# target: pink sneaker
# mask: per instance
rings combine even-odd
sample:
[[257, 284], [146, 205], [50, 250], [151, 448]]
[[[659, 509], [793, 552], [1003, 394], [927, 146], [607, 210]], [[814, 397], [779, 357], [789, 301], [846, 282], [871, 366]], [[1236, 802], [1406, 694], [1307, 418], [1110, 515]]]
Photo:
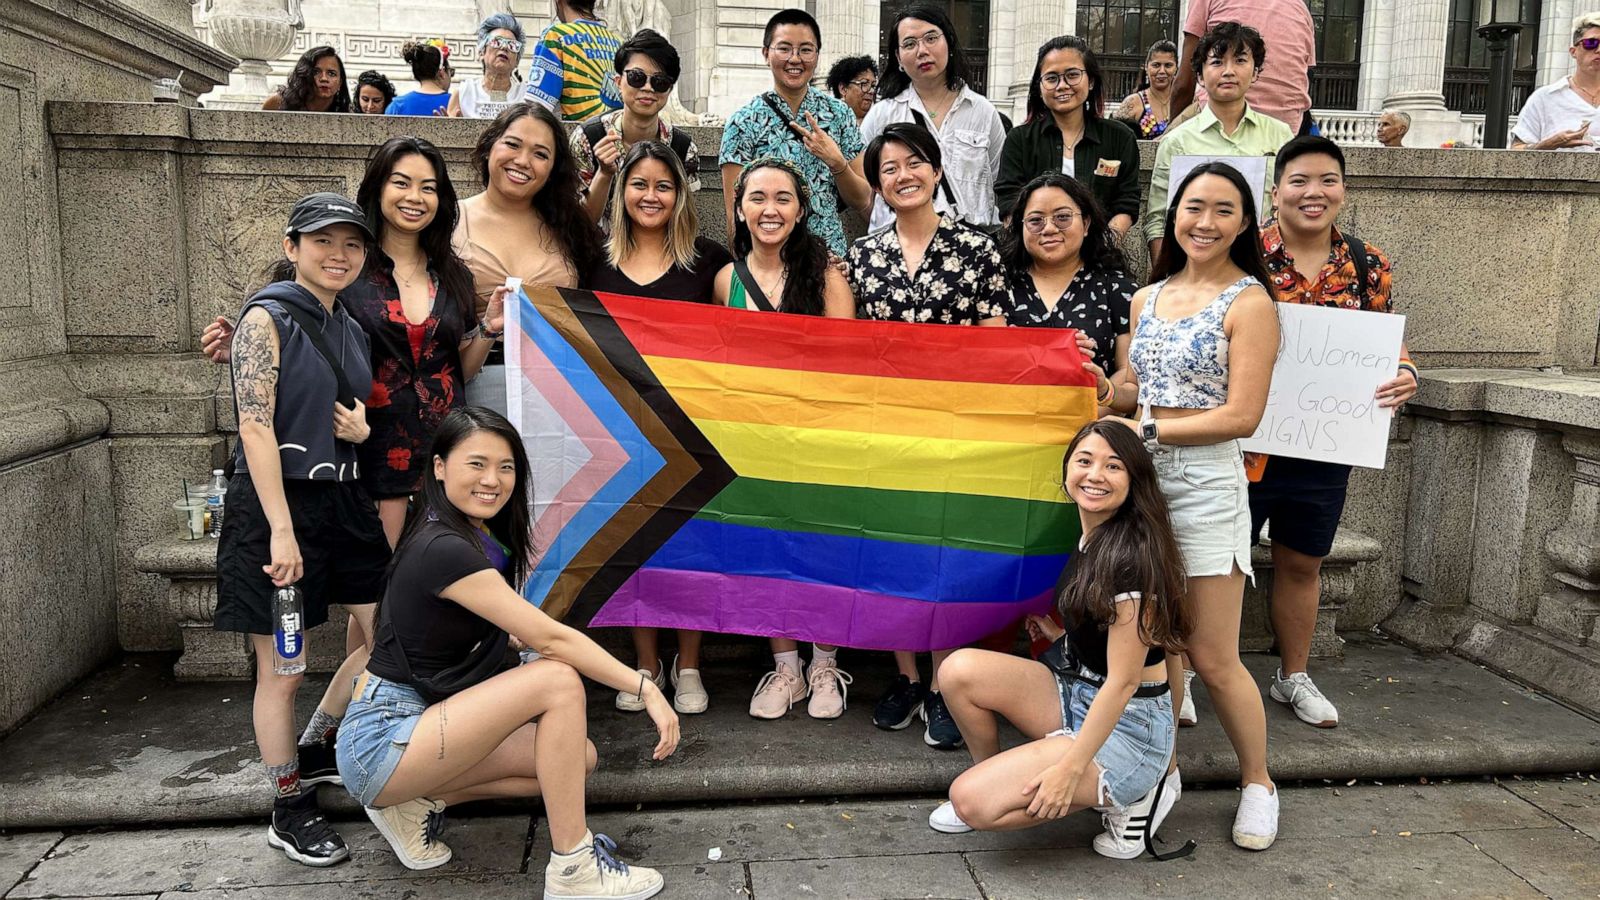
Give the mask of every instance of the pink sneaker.
[[781, 665], [773, 671], [767, 673], [759, 683], [752, 698], [749, 710], [750, 716], [762, 719], [777, 719], [783, 717], [796, 702], [807, 697], [808, 687], [798, 674]]
[[808, 686], [811, 694], [808, 706], [808, 714], [815, 719], [835, 719], [842, 715], [847, 705], [847, 687], [853, 680], [849, 674], [839, 669], [835, 660], [813, 661], [808, 672]]

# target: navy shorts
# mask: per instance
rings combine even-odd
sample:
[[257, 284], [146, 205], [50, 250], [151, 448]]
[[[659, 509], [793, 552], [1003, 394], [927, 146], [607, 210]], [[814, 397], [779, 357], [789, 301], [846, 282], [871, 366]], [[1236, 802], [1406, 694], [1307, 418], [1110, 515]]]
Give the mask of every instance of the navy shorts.
[[1249, 485], [1249, 502], [1253, 544], [1259, 540], [1264, 524], [1271, 522], [1270, 536], [1273, 542], [1308, 556], [1322, 558], [1330, 553], [1345, 503], [1350, 467], [1345, 465], [1273, 456], [1268, 462], [1262, 480]]

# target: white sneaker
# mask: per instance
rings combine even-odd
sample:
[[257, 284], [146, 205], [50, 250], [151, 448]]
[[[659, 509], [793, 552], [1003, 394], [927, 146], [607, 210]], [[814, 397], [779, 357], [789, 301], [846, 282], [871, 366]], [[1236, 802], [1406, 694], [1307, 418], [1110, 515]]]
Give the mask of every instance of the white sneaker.
[[445, 804], [424, 797], [382, 808], [366, 807], [365, 812], [405, 866], [414, 870], [425, 870], [443, 865], [451, 860], [453, 851], [438, 838]]
[[[645, 703], [641, 695], [619, 690], [616, 696], [615, 705], [618, 710], [629, 712], [637, 712], [645, 709]], [[641, 668], [636, 670], [638, 674], [653, 681], [658, 688], [664, 688], [667, 680], [665, 669], [653, 674], [648, 670]]]
[[1146, 850], [1145, 835], [1154, 836], [1181, 795], [1182, 790], [1179, 770], [1175, 769], [1164, 778], [1160, 788], [1159, 803], [1156, 797], [1157, 789], [1153, 788], [1132, 805], [1125, 807], [1111, 807], [1103, 813], [1104, 832], [1094, 839], [1093, 848], [1100, 855], [1115, 859], [1135, 859]]
[[663, 877], [656, 870], [639, 866], [631, 866], [614, 858], [616, 844], [604, 834], [594, 835], [586, 833], [583, 844], [568, 854], [552, 854], [545, 870], [544, 900], [645, 900], [658, 894], [664, 886]]
[[1178, 726], [1183, 727], [1194, 727], [1197, 723], [1197, 715], [1193, 697], [1192, 684], [1195, 678], [1195, 671], [1185, 669], [1183, 677], [1183, 698], [1178, 718]]
[[959, 834], [971, 832], [975, 830], [960, 818], [954, 809], [953, 804], [948, 800], [942, 803], [931, 812], [928, 821], [929, 827], [938, 832], [949, 834]]
[[1296, 672], [1284, 679], [1281, 667], [1275, 674], [1269, 692], [1272, 699], [1290, 706], [1297, 717], [1307, 723], [1320, 728], [1332, 728], [1338, 725], [1338, 712], [1317, 687], [1306, 672]]
[[677, 657], [675, 657], [671, 674], [671, 680], [674, 690], [673, 706], [676, 711], [683, 714], [698, 714], [707, 711], [709, 700], [699, 670], [694, 668], [682, 669], [677, 668]]
[[813, 661], [808, 670], [807, 681], [811, 695], [808, 704], [808, 716], [817, 719], [835, 719], [841, 716], [847, 705], [847, 687], [853, 680], [852, 676], [838, 668], [836, 659], [823, 661]]
[[1252, 783], [1243, 789], [1232, 831], [1232, 838], [1235, 844], [1244, 849], [1265, 850], [1273, 844], [1277, 836], [1279, 812], [1279, 798], [1276, 791], [1264, 785]]
[[752, 698], [749, 710], [751, 717], [770, 720], [781, 718], [788, 713], [794, 704], [809, 695], [809, 687], [798, 673], [783, 665], [779, 665], [760, 680]]

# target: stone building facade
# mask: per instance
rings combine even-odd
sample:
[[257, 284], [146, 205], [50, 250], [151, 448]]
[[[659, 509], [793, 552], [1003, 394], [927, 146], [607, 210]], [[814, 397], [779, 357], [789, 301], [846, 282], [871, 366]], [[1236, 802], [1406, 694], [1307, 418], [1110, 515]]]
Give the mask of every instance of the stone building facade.
[[[1488, 72], [1484, 41], [1476, 35], [1476, 3], [1465, 0], [1318, 0], [1309, 4], [1316, 22], [1319, 65], [1313, 75], [1312, 92], [1318, 118], [1327, 132], [1346, 143], [1373, 143], [1377, 113], [1386, 108], [1405, 109], [1415, 121], [1410, 146], [1434, 146], [1451, 138], [1475, 144], [1487, 95]], [[967, 46], [985, 94], [1020, 121], [1033, 60], [1031, 49], [1057, 34], [1076, 33], [1091, 41], [1107, 72], [1107, 97], [1118, 97], [1138, 87], [1138, 66], [1145, 48], [1159, 38], [1179, 39], [1189, 0], [945, 0]], [[303, 30], [282, 30], [287, 49], [269, 62], [272, 84], [280, 83], [297, 56], [308, 47], [325, 44], [339, 48], [351, 76], [371, 67], [383, 71], [404, 91], [411, 77], [398, 52], [404, 40], [440, 36], [451, 42], [461, 78], [477, 74], [472, 35], [481, 15], [500, 8], [516, 13], [531, 36], [551, 20], [551, 0], [222, 0], [198, 0], [194, 18], [203, 38], [217, 39], [209, 19], [249, 3], [296, 4], [305, 23]], [[772, 13], [800, 0], [600, 0], [607, 18], [645, 22], [669, 34], [684, 56], [685, 77], [678, 91], [691, 111], [724, 117], [769, 83], [760, 55], [762, 27]], [[1516, 49], [1513, 109], [1535, 88], [1569, 72], [1569, 27], [1573, 17], [1589, 9], [1582, 0], [1523, 2], [1525, 26]], [[888, 42], [882, 31], [908, 0], [803, 0], [824, 28], [822, 71], [834, 60], [851, 54], [887, 58]]]

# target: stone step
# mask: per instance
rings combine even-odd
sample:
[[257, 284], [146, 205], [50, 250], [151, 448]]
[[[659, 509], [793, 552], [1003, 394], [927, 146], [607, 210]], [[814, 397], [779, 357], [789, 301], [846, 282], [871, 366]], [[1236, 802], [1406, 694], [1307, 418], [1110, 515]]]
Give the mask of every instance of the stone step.
[[[244, 682], [180, 683], [171, 674], [171, 656], [133, 656], [80, 684], [0, 743], [0, 829], [170, 823], [260, 818], [269, 799], [249, 731], [250, 689]], [[1317, 666], [1317, 681], [1342, 712], [1340, 727], [1321, 731], [1298, 722], [1286, 708], [1267, 700], [1271, 763], [1281, 781], [1560, 772], [1600, 769], [1600, 723], [1452, 655], [1424, 655], [1371, 635], [1349, 635], [1345, 658]], [[712, 710], [684, 721], [681, 750], [664, 764], [647, 760], [654, 736], [645, 717], [615, 712], [610, 691], [590, 688], [590, 731], [602, 759], [588, 794], [595, 807], [718, 800], [939, 794], [969, 762], [965, 752], [941, 753], [924, 746], [920, 729], [882, 732], [869, 723], [872, 703], [894, 673], [887, 655], [844, 651], [842, 665], [856, 677], [847, 714], [832, 722], [812, 721], [800, 706], [784, 720], [765, 722], [748, 717], [746, 703], [763, 667], [746, 657], [707, 670]], [[1227, 783], [1237, 776], [1235, 759], [1202, 689], [1199, 727], [1181, 731], [1178, 752], [1187, 783]], [[360, 815], [347, 794], [332, 788], [321, 795], [337, 816]], [[1265, 683], [1277, 660], [1260, 653], [1245, 658], [1258, 683]], [[299, 710], [304, 721], [324, 680], [309, 679]]]

